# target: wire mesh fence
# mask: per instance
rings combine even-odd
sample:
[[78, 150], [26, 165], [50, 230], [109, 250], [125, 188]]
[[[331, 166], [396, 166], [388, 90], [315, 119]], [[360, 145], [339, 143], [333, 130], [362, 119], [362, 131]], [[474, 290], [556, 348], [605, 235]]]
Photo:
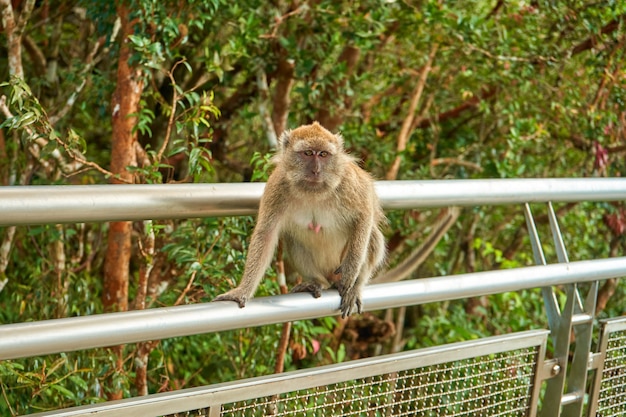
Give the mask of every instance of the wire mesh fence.
[[595, 416], [600, 417], [614, 417], [626, 415], [626, 324], [622, 318], [617, 320], [609, 321], [604, 324], [603, 338], [600, 342], [601, 346], [605, 346], [604, 349], [605, 358], [600, 376], [601, 382], [595, 386], [598, 391], [596, 395], [598, 399], [596, 405]]
[[521, 350], [485, 356], [355, 380], [267, 397], [225, 404], [222, 409], [222, 416], [357, 416], [423, 416], [427, 417], [448, 416], [514, 416], [525, 415], [529, 407], [537, 352], [534, 347]]
[[[231, 417], [248, 416], [306, 417], [329, 416], [366, 416], [370, 417], [397, 416], [451, 417], [470, 416], [522, 416], [533, 415], [535, 402], [538, 360], [543, 357], [543, 344], [512, 349], [449, 360], [448, 352], [442, 352], [426, 365], [372, 375], [368, 373], [368, 361], [363, 362], [362, 372], [365, 376], [299, 389], [217, 404], [212, 408], [201, 409], [170, 415], [170, 417], [211, 416]], [[481, 350], [468, 346], [468, 352], [477, 353]], [[357, 375], [361, 372], [357, 369], [345, 375]], [[250, 386], [247, 394], [254, 393], [256, 387]]]

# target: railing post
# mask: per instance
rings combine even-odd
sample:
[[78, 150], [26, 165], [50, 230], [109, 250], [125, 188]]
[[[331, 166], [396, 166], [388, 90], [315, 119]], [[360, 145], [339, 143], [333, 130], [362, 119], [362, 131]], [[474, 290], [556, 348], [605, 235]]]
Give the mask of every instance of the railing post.
[[[560, 368], [560, 373], [548, 380], [541, 413], [541, 417], [581, 417], [585, 398], [587, 375], [588, 370], [598, 285], [598, 281], [593, 281], [583, 305], [577, 284], [570, 284], [566, 286], [566, 303], [562, 311], [560, 311], [553, 288], [543, 288], [542, 290], [554, 347], [554, 357]], [[548, 215], [550, 226], [559, 263], [569, 263], [567, 253], [552, 204], [548, 202]], [[539, 265], [546, 265], [541, 245], [529, 205], [525, 204], [525, 214], [535, 261]], [[575, 338], [575, 348], [571, 363], [569, 359], [572, 331]]]

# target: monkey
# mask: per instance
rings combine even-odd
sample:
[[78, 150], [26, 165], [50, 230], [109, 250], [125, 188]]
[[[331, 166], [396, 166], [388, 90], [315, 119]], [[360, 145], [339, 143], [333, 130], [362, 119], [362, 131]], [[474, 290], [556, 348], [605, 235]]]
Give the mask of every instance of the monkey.
[[362, 312], [361, 290], [385, 260], [386, 248], [381, 226], [386, 220], [374, 188], [373, 178], [357, 164], [356, 160], [345, 151], [343, 136], [334, 134], [316, 122], [285, 132], [280, 136], [277, 153], [272, 159], [275, 166], [266, 184], [261, 200], [256, 223], [250, 242], [242, 279], [239, 286], [215, 298], [214, 301], [228, 300], [237, 302], [241, 308], [252, 297], [272, 259], [279, 239], [283, 240], [285, 260], [303, 279], [302, 283], [295, 286], [291, 292], [309, 292], [316, 298], [321, 297], [321, 291], [335, 285], [341, 297], [340, 310], [344, 318], [353, 313]]
[[[236, 301], [241, 308], [252, 297], [271, 262], [279, 240], [282, 239], [286, 264], [303, 278], [303, 282], [293, 287], [292, 292], [309, 292], [316, 298], [321, 297], [321, 291], [334, 285], [341, 296], [340, 311], [343, 318], [362, 311], [361, 293], [363, 288], [385, 263], [386, 247], [382, 229], [386, 219], [374, 187], [373, 177], [358, 165], [356, 159], [345, 151], [343, 137], [324, 128], [317, 122], [283, 132], [278, 141], [278, 149], [272, 160], [275, 167], [267, 182], [261, 199], [256, 223], [250, 242], [242, 279], [239, 286], [217, 297], [212, 301]], [[397, 268], [379, 274], [379, 282], [399, 281], [409, 275], [432, 249], [438, 240], [433, 240], [432, 248], [419, 247], [417, 254], [402, 262]]]

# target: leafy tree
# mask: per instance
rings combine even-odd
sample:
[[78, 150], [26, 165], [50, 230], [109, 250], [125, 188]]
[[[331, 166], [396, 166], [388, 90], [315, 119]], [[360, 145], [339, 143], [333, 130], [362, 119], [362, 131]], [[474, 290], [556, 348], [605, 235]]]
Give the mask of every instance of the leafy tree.
[[[352, 153], [380, 179], [625, 176], [624, 54], [626, 5], [619, 2], [427, 1], [269, 1], [71, 1], [1, 0], [0, 69], [0, 181], [1, 185], [260, 181], [267, 177], [269, 155], [283, 130], [315, 120], [343, 134]], [[281, 331], [275, 326], [0, 363], [1, 414], [17, 414], [210, 383], [273, 372], [273, 363], [265, 360], [279, 350], [274, 362], [284, 361], [286, 369], [546, 325], [536, 290], [372, 314], [348, 323], [331, 318], [294, 324], [286, 344], [277, 349]], [[234, 218], [6, 227], [0, 231], [0, 322], [5, 323], [207, 301], [239, 280], [253, 220]], [[465, 208], [453, 228], [417, 272], [416, 277], [532, 265], [522, 210], [516, 207]], [[622, 202], [556, 205], [571, 259], [599, 258], [623, 254], [626, 213]], [[390, 263], [395, 263], [423, 241], [440, 212], [433, 210], [389, 212]], [[599, 314], [622, 314], [623, 287], [608, 280], [600, 295]], [[354, 340], [359, 325], [387, 328], [393, 323], [398, 336], [383, 332], [377, 340]], [[547, 217], [542, 207], [534, 207], [541, 234], [548, 235]], [[280, 292], [278, 283], [268, 278], [259, 292], [263, 294]]]

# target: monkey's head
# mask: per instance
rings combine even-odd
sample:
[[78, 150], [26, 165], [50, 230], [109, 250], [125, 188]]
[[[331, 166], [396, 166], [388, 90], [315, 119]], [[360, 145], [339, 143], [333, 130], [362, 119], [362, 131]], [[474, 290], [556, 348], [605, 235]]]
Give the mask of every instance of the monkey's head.
[[352, 161], [351, 157], [344, 152], [343, 139], [340, 134], [333, 134], [315, 121], [312, 125], [304, 125], [293, 130], [285, 131], [281, 136], [279, 143], [279, 150], [275, 162], [283, 168], [286, 179], [292, 186], [301, 191], [320, 192], [333, 190], [340, 184], [346, 165]]

